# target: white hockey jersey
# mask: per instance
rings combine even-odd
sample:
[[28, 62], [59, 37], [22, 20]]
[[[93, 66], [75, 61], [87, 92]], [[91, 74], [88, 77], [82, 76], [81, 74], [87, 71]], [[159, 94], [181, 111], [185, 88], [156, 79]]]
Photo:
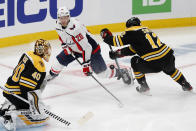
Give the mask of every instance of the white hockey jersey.
[[68, 46], [70, 50], [74, 52], [81, 53], [83, 57], [83, 62], [89, 61], [91, 57], [91, 53], [92, 54], [96, 51], [100, 49], [100, 47], [97, 43], [97, 42], [93, 37], [87, 30], [85, 26], [79, 23], [80, 22], [73, 18], [70, 18], [70, 21], [66, 28], [64, 29], [57, 19], [56, 26], [56, 30], [59, 36], [60, 41]]

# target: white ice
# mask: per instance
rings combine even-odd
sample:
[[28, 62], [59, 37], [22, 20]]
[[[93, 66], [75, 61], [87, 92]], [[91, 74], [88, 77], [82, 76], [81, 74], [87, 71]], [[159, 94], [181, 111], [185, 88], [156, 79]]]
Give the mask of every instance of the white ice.
[[[136, 92], [135, 86], [131, 87], [124, 85], [122, 81], [118, 81], [114, 79], [98, 79], [114, 94], [123, 102], [124, 106], [123, 108], [119, 108], [117, 102], [101, 87], [90, 77], [83, 76], [81, 68], [76, 61], [74, 62], [62, 71], [58, 78], [57, 78], [48, 84], [43, 94], [43, 101], [49, 106], [51, 111], [59, 115], [67, 120], [71, 120], [76, 123], [85, 113], [90, 112], [94, 114], [93, 118], [84, 125], [79, 127], [70, 129], [66, 128], [61, 124], [51, 118], [48, 126], [36, 128], [19, 130], [20, 131], [61, 131], [65, 130], [70, 131], [196, 131], [196, 94], [187, 93], [182, 91], [181, 86], [176, 83], [168, 76], [162, 73], [152, 74], [147, 75], [146, 77], [150, 87], [152, 96], [144, 96]], [[176, 65], [182, 72], [189, 82], [192, 84], [193, 88], [196, 88], [196, 42], [196, 27], [185, 27], [183, 28], [177, 28], [153, 30], [160, 38], [164, 42], [174, 49], [176, 52]], [[4, 85], [7, 79], [11, 74], [19, 59], [23, 52], [33, 49], [33, 43], [30, 44], [0, 49], [0, 85]], [[60, 43], [57, 39], [53, 41], [49, 41], [52, 43], [52, 57], [50, 62], [47, 66], [47, 73], [55, 57], [61, 50]], [[100, 44], [102, 49], [102, 54], [107, 64], [115, 63], [111, 59], [110, 61], [108, 54], [109, 48], [101, 41], [99, 36], [96, 37], [100, 40]], [[121, 66], [130, 67], [130, 56], [119, 60]], [[3, 103], [3, 96], [0, 94], [0, 103]], [[5, 130], [1, 128], [0, 130]]]

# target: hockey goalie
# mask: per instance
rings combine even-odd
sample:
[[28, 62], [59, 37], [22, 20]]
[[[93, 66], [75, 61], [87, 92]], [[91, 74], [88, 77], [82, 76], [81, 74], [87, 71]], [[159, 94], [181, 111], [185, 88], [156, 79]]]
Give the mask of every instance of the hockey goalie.
[[[34, 51], [29, 51], [23, 54], [13, 72], [13, 73], [8, 79], [4, 87], [2, 87], [4, 91], [3, 94], [5, 101], [0, 108], [0, 120], [3, 126], [8, 130], [14, 130], [18, 128], [25, 128], [46, 125], [49, 118], [48, 117], [44, 112], [44, 104], [40, 101], [41, 99], [41, 94], [46, 84], [45, 80], [44, 80], [46, 75], [45, 66], [43, 59], [47, 62], [48, 62], [51, 54], [51, 49], [50, 42], [49, 44], [46, 40], [40, 39], [35, 42]], [[16, 95], [28, 101], [28, 103], [27, 103], [23, 100], [22, 100], [15, 96], [13, 95]]]

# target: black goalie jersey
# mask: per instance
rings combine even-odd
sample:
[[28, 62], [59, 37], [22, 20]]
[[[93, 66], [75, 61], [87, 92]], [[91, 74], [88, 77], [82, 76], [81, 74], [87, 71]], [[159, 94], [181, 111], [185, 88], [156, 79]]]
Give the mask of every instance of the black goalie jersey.
[[158, 60], [164, 57], [169, 54], [173, 53], [173, 50], [165, 44], [161, 42], [157, 35], [151, 31], [151, 30], [146, 27], [140, 26], [135, 26], [128, 28], [120, 35], [108, 37], [104, 39], [105, 42], [113, 46], [120, 47], [118, 46], [122, 46], [129, 45], [129, 47], [123, 48], [121, 51], [122, 55], [126, 56], [131, 55], [137, 54], [138, 55], [143, 59], [146, 61], [153, 61]]
[[[44, 79], [46, 74], [45, 70], [45, 66], [44, 62], [40, 56], [33, 54], [35, 53], [30, 51], [28, 52], [23, 54], [13, 72], [12, 76], [9, 77], [6, 84], [5, 85], [6, 90], [8, 90], [11, 92], [21, 96], [26, 99], [27, 99], [27, 92], [30, 91], [34, 90], [39, 89]], [[3, 94], [7, 99], [19, 109], [28, 109], [29, 105], [11, 95], [8, 92], [4, 91]]]

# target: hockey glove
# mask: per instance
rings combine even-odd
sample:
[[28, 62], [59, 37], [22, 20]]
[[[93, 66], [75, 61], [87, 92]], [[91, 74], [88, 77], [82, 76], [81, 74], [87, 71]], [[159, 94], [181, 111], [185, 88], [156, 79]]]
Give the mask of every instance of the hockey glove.
[[105, 28], [101, 30], [100, 34], [103, 39], [104, 39], [109, 36], [113, 36], [111, 32], [110, 33], [109, 29]]
[[114, 52], [115, 51], [111, 51], [110, 50], [109, 55], [111, 59], [114, 59], [119, 58], [124, 56], [121, 54], [121, 50], [119, 48], [118, 50]]
[[83, 68], [83, 72], [86, 76], [90, 76], [92, 74], [92, 70], [90, 65], [90, 61], [86, 62], [85, 62], [82, 64]]
[[64, 52], [66, 55], [70, 55], [72, 52], [70, 48], [68, 47], [66, 43], [62, 43], [61, 46], [63, 48]]

